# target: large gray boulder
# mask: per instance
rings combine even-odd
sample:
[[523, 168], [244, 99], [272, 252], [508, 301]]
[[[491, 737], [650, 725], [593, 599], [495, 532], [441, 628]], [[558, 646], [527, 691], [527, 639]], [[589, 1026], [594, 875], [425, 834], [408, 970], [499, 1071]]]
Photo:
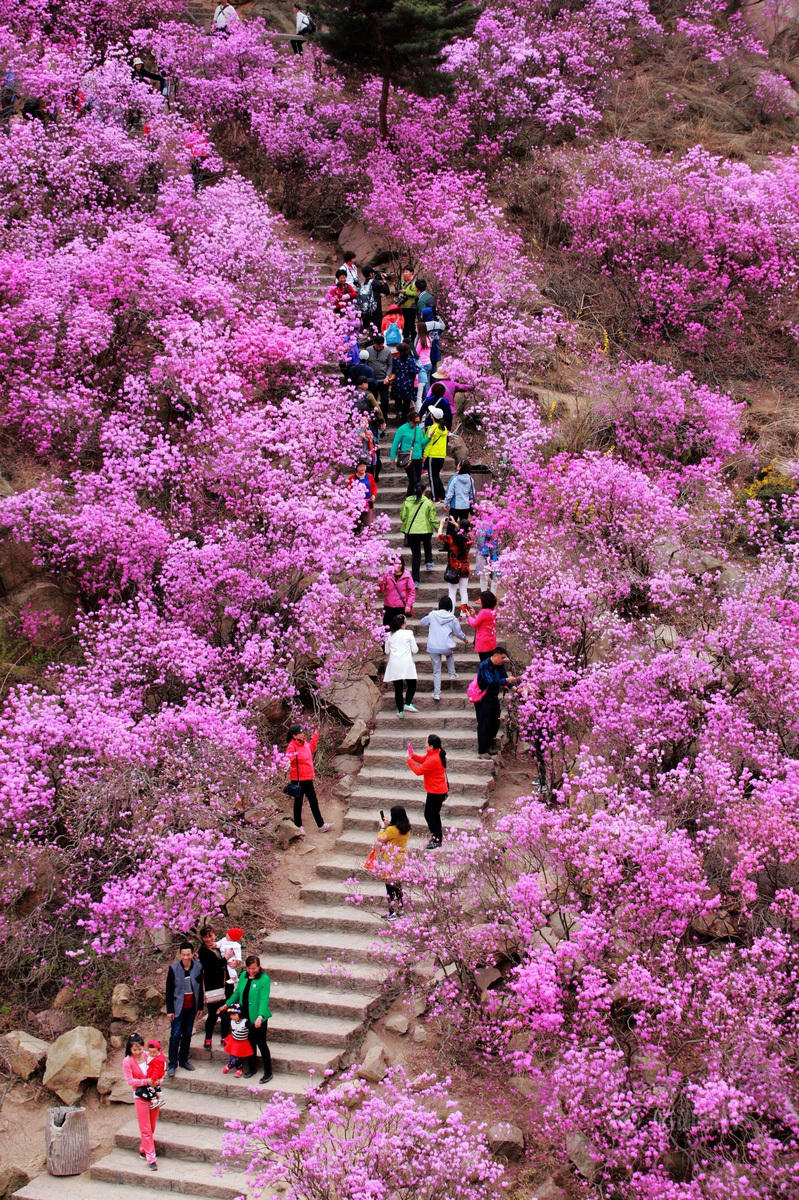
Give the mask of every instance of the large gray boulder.
[[61, 1035], [48, 1049], [45, 1072], [43, 1080], [44, 1086], [56, 1093], [65, 1104], [74, 1106], [80, 1098], [84, 1081], [98, 1079], [105, 1062], [107, 1051], [105, 1038], [98, 1029], [88, 1026], [78, 1026]]
[[30, 1034], [25, 1031], [15, 1030], [7, 1033], [0, 1038], [0, 1051], [7, 1061], [13, 1074], [24, 1080], [29, 1079], [35, 1072], [44, 1060], [49, 1048], [49, 1043]]
[[381, 1082], [387, 1073], [388, 1065], [385, 1052], [382, 1046], [372, 1046], [366, 1053], [357, 1073], [358, 1077], [367, 1081], [377, 1083]]
[[354, 725], [358, 720], [367, 725], [372, 721], [380, 705], [380, 690], [370, 678], [366, 677], [357, 680], [338, 682], [332, 685], [328, 690], [325, 698], [328, 706], [342, 721], [349, 725]]
[[492, 1154], [511, 1160], [521, 1159], [524, 1153], [524, 1138], [523, 1131], [517, 1126], [509, 1122], [498, 1122], [490, 1126], [488, 1133], [488, 1143]]
[[112, 1010], [112, 1017], [116, 1020], [135, 1024], [139, 1018], [139, 1009], [134, 999], [132, 990], [127, 983], [119, 983], [113, 989], [111, 1006]]

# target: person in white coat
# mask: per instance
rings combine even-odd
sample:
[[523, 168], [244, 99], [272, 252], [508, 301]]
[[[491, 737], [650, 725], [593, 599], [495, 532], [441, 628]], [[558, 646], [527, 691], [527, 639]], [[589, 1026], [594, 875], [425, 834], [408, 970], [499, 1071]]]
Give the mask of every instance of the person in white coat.
[[394, 619], [391, 633], [386, 639], [384, 648], [388, 658], [384, 681], [393, 683], [398, 716], [403, 716], [405, 709], [414, 712], [418, 711], [412, 702], [417, 687], [417, 672], [413, 657], [419, 650], [412, 632], [404, 628], [405, 624], [405, 614], [398, 614]]
[[313, 21], [309, 14], [302, 10], [296, 3], [293, 7], [295, 18], [295, 30], [298, 38], [290, 41], [293, 54], [302, 54], [304, 49], [304, 40], [299, 40], [308, 37], [313, 31]]
[[433, 701], [440, 701], [441, 691], [442, 657], [446, 659], [449, 678], [453, 680], [457, 679], [454, 661], [453, 652], [458, 641], [465, 642], [466, 638], [462, 628], [454, 614], [452, 601], [449, 596], [442, 596], [439, 600], [437, 609], [423, 617], [420, 624], [428, 630], [427, 651], [431, 659], [433, 678]]
[[213, 29], [215, 33], [220, 33], [225, 34], [231, 32], [234, 26], [238, 23], [239, 19], [237, 11], [231, 4], [226, 2], [226, 0], [222, 0], [216, 7], [213, 18]]

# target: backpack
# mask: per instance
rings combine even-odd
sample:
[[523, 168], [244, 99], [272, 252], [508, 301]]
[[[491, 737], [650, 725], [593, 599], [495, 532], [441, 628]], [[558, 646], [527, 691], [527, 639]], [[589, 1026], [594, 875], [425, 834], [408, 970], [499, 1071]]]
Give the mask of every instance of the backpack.
[[394, 323], [390, 323], [386, 330], [385, 337], [385, 344], [388, 346], [399, 346], [402, 342], [402, 334], [398, 326]]
[[357, 309], [362, 313], [367, 313], [376, 310], [377, 305], [372, 287], [372, 280], [359, 286], [356, 304]]
[[311, 35], [316, 32], [316, 25], [314, 20], [310, 14], [306, 13], [306, 20], [302, 30], [302, 35]]

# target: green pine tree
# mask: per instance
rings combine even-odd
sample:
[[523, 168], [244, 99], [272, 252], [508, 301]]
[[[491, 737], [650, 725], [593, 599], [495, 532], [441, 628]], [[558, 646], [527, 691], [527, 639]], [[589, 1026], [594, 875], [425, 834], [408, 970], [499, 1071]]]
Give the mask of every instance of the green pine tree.
[[318, 32], [316, 39], [332, 58], [345, 65], [379, 75], [382, 79], [379, 113], [380, 135], [385, 139], [388, 135], [387, 108], [392, 83], [409, 86], [425, 96], [445, 89], [446, 79], [440, 72], [441, 49], [456, 37], [468, 34], [474, 26], [479, 6], [469, 0], [320, 0], [314, 7]]

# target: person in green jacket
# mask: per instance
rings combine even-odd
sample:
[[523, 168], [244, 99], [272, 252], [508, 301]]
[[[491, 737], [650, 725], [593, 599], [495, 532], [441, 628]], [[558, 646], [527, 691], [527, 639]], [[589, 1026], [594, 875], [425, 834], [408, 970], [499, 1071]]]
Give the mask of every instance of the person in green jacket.
[[411, 550], [411, 574], [415, 583], [420, 584], [421, 549], [424, 545], [426, 570], [433, 571], [432, 542], [432, 533], [438, 528], [438, 518], [435, 506], [430, 498], [429, 489], [419, 484], [416, 488], [414, 495], [406, 497], [403, 503], [400, 515], [400, 527]]
[[[259, 1083], [264, 1084], [270, 1081], [273, 1076], [270, 1052], [267, 1043], [267, 1029], [268, 1019], [272, 1016], [269, 1004], [271, 985], [270, 977], [262, 968], [258, 956], [250, 954], [245, 961], [245, 972], [240, 976], [237, 986], [222, 1011], [226, 1011], [229, 1006], [236, 1003], [241, 1007], [242, 1014], [248, 1022], [248, 1035], [253, 1047], [260, 1051], [262, 1059], [263, 1073]], [[255, 1055], [245, 1077], [252, 1077], [255, 1073]]]
[[413, 496], [416, 488], [421, 483], [423, 450], [429, 440], [422, 429], [418, 413], [411, 411], [408, 415], [406, 422], [398, 427], [391, 446], [390, 459], [392, 463], [397, 463], [405, 469], [408, 479], [407, 496]]

